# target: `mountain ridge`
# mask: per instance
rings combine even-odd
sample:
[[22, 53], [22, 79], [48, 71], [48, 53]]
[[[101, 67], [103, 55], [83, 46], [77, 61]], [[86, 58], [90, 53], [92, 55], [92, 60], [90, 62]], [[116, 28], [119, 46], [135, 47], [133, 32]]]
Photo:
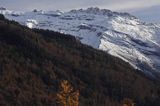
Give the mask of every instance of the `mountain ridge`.
[[[76, 37], [83, 43], [91, 46], [97, 49], [103, 50], [128, 62], [134, 67], [141, 70], [148, 75], [160, 79], [160, 60], [159, 62], [160, 56], [158, 55], [160, 52], [160, 39], [159, 41], [160, 28], [159, 24], [149, 24], [142, 22], [137, 18], [127, 13], [123, 13], [113, 12], [109, 10], [96, 8], [89, 8], [87, 9], [72, 10], [68, 12], [52, 11], [46, 12], [48, 11], [36, 11], [23, 13], [9, 12], [2, 12], [8, 19], [16, 21], [23, 25], [25, 25], [30, 28], [47, 29], [63, 33], [72, 35]], [[6, 11], [8, 10], [3, 10]]]

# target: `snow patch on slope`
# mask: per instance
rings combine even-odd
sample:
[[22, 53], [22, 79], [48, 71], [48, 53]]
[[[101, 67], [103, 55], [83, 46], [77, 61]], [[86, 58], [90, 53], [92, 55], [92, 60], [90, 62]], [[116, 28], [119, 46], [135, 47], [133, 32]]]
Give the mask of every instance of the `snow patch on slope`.
[[27, 19], [26, 26], [30, 28], [32, 28], [36, 27], [36, 26], [38, 23], [36, 20], [32, 19]]

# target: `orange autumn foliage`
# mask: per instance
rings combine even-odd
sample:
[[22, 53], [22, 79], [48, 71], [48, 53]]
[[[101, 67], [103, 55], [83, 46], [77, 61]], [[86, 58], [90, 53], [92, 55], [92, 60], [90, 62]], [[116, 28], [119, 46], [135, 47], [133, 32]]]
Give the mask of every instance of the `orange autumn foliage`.
[[57, 94], [58, 103], [63, 105], [64, 106], [79, 106], [79, 92], [77, 89], [75, 92], [72, 86], [67, 80], [63, 80], [62, 82], [61, 80], [60, 90]]
[[135, 104], [131, 99], [127, 98], [125, 98], [122, 102], [123, 105], [121, 106], [135, 106]]

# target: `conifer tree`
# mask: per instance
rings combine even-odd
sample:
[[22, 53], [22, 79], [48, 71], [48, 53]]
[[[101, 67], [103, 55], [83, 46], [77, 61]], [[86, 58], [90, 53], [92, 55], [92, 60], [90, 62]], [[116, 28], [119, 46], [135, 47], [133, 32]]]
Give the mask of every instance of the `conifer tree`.
[[78, 90], [74, 90], [72, 86], [67, 80], [63, 80], [62, 82], [61, 80], [60, 89], [60, 90], [57, 94], [58, 103], [62, 104], [64, 106], [79, 106], [79, 91]]

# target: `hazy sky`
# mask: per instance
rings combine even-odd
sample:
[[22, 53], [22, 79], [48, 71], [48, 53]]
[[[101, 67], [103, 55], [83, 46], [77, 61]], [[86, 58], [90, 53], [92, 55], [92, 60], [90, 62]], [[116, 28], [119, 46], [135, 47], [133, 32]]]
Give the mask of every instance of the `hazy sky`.
[[149, 21], [160, 22], [159, 19], [160, 21], [160, 0], [0, 0], [0, 6], [2, 6], [12, 10], [26, 11], [35, 9], [51, 10], [55, 10], [59, 9], [65, 11], [71, 10], [72, 9], [81, 8], [94, 7], [98, 7], [108, 9], [115, 11], [130, 12], [144, 20]]

